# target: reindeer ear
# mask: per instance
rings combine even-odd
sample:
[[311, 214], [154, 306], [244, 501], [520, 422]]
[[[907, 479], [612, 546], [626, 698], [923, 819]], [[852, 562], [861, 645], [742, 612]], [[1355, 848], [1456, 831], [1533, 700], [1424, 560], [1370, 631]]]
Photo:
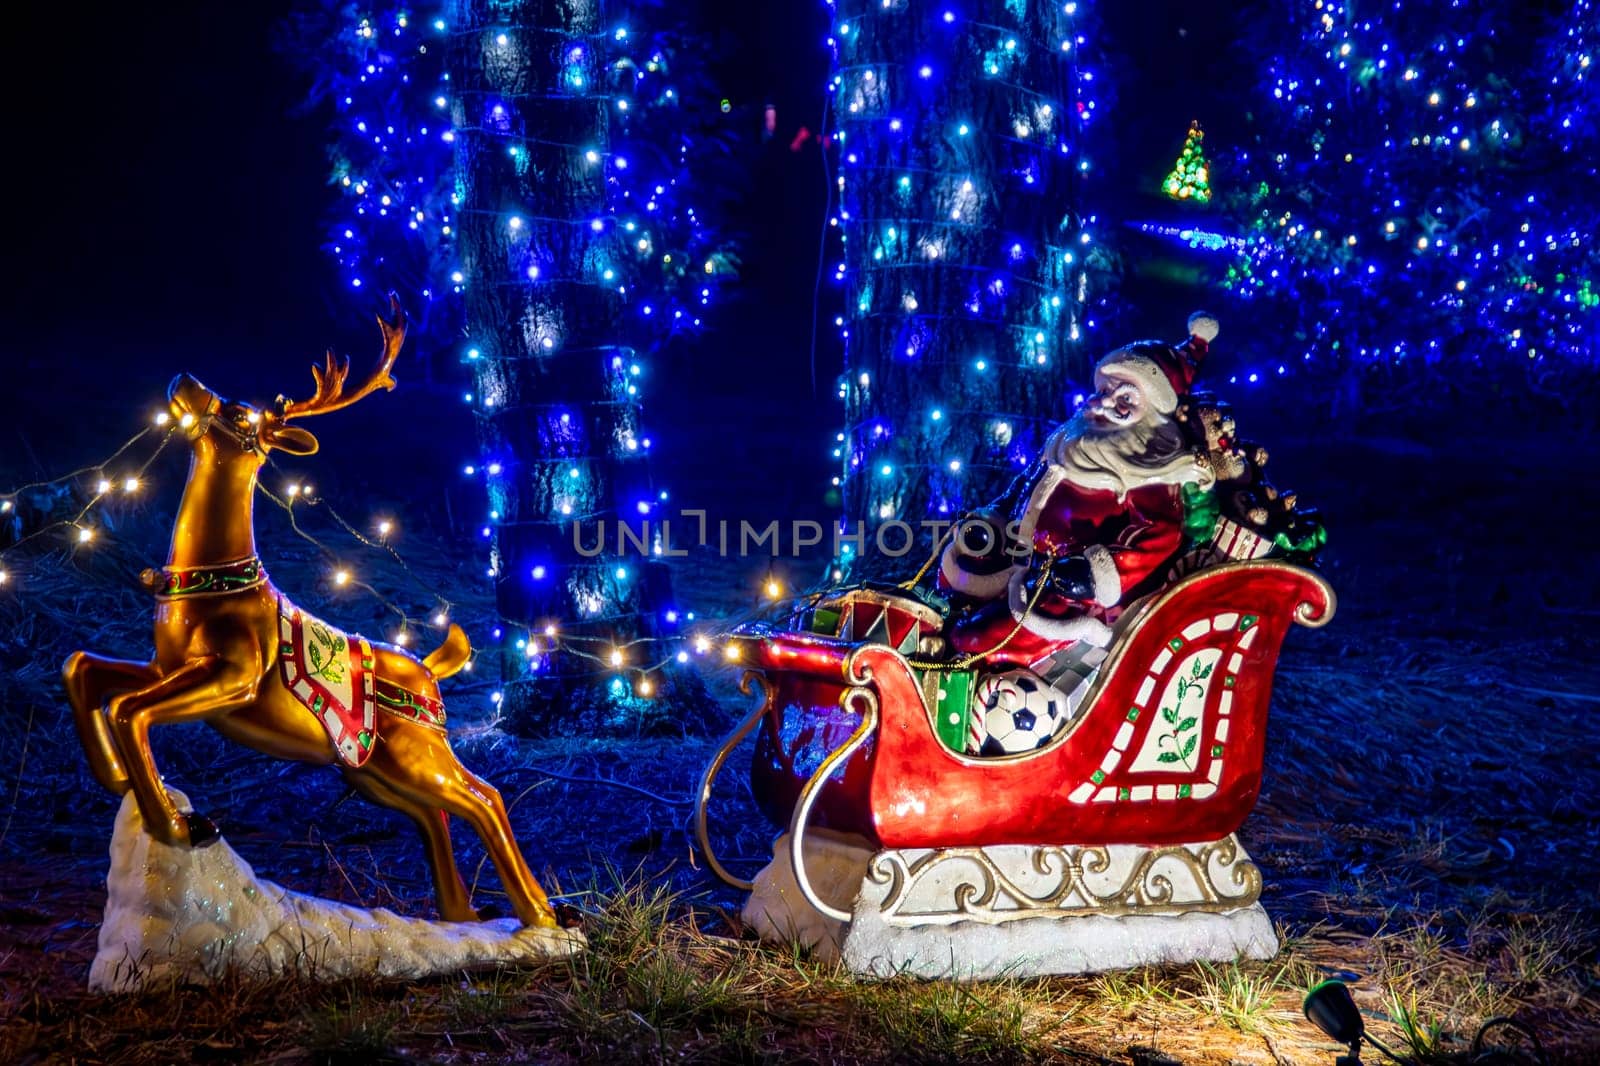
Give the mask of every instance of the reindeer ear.
[[263, 428], [261, 435], [262, 440], [269, 448], [279, 450], [292, 455], [304, 456], [316, 453], [319, 447], [319, 443], [316, 437], [308, 431], [296, 426], [281, 424], [274, 424]]

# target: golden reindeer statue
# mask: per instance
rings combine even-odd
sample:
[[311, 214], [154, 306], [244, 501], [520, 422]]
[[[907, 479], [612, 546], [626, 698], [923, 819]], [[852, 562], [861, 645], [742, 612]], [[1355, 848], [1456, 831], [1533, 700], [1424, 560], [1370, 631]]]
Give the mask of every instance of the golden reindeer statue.
[[351, 785], [368, 799], [406, 814], [422, 831], [442, 918], [459, 922], [478, 918], [453, 856], [447, 816], [464, 818], [480, 836], [524, 925], [556, 926], [550, 903], [518, 849], [500, 793], [461, 765], [448, 743], [437, 681], [458, 671], [471, 655], [466, 635], [452, 623], [443, 644], [420, 661], [398, 647], [342, 633], [300, 611], [269, 582], [256, 552], [252, 516], [257, 477], [269, 451], [308, 456], [319, 448], [315, 436], [291, 422], [341, 409], [382, 388], [394, 388], [391, 370], [405, 338], [405, 317], [392, 294], [390, 318], [378, 317], [384, 340], [381, 365], [366, 383], [347, 393], [348, 361], [329, 353], [323, 367], [312, 367], [317, 389], [308, 401], [285, 401], [268, 411], [225, 400], [185, 373], [168, 388], [169, 411], [192, 445], [192, 460], [165, 568], [144, 573], [156, 599], [153, 660], [146, 662], [116, 660], [78, 651], [66, 661], [62, 672], [79, 734], [96, 780], [118, 796], [133, 791], [151, 836], [170, 845], [200, 846], [219, 837], [217, 826], [201, 814], [180, 812], [159, 778], [148, 743], [151, 726], [206, 720], [225, 738], [276, 757], [341, 768]]

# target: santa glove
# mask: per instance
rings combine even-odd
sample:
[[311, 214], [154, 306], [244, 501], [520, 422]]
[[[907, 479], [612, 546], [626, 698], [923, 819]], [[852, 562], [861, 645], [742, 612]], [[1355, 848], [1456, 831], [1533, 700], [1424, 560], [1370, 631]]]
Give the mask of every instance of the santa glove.
[[[1045, 596], [1090, 602], [1095, 601], [1095, 587], [1092, 569], [1087, 559], [1081, 555], [1069, 555], [1056, 558], [1049, 569]], [[1038, 583], [1046, 573], [1042, 566], [1035, 569], [1024, 582], [1025, 602], [1033, 602], [1038, 589]]]

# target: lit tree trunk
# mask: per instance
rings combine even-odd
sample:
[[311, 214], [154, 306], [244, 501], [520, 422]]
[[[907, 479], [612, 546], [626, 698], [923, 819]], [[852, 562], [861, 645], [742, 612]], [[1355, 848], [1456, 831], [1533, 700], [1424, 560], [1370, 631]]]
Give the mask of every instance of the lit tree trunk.
[[1068, 381], [1086, 376], [1081, 340], [1090, 253], [1081, 200], [1082, 131], [1093, 108], [1078, 64], [1080, 5], [1034, 0], [974, 0], [949, 8], [897, 0], [839, 0], [834, 18], [834, 112], [839, 170], [839, 217], [844, 233], [846, 370], [840, 384], [848, 421], [839, 448], [845, 517], [850, 522], [952, 518], [998, 494], [1069, 410]]
[[[620, 725], [641, 710], [634, 695], [663, 696], [663, 679], [648, 672], [644, 640], [652, 639], [668, 594], [664, 569], [641, 556], [616, 556], [618, 512], [653, 498], [638, 429], [639, 408], [629, 376], [634, 353], [620, 342], [622, 299], [612, 267], [625, 257], [608, 211], [606, 173], [610, 164], [606, 70], [595, 38], [607, 28], [599, 0], [457, 0], [449, 22], [453, 38], [450, 66], [456, 146], [460, 273], [482, 453], [480, 471], [487, 481], [498, 610], [508, 624], [503, 639], [504, 709], [514, 723], [552, 712]], [[574, 536], [575, 522], [591, 550], [603, 521], [610, 550], [591, 558], [579, 552]]]

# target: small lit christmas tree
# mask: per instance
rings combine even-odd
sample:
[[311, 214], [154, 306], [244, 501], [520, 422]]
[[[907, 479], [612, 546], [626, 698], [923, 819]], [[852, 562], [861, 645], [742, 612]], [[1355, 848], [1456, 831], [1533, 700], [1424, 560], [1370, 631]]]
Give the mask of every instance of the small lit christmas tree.
[[1191, 123], [1181, 154], [1162, 185], [1164, 193], [1173, 199], [1207, 203], [1212, 198], [1209, 183], [1209, 166], [1203, 152], [1202, 144], [1204, 133], [1197, 119]]

